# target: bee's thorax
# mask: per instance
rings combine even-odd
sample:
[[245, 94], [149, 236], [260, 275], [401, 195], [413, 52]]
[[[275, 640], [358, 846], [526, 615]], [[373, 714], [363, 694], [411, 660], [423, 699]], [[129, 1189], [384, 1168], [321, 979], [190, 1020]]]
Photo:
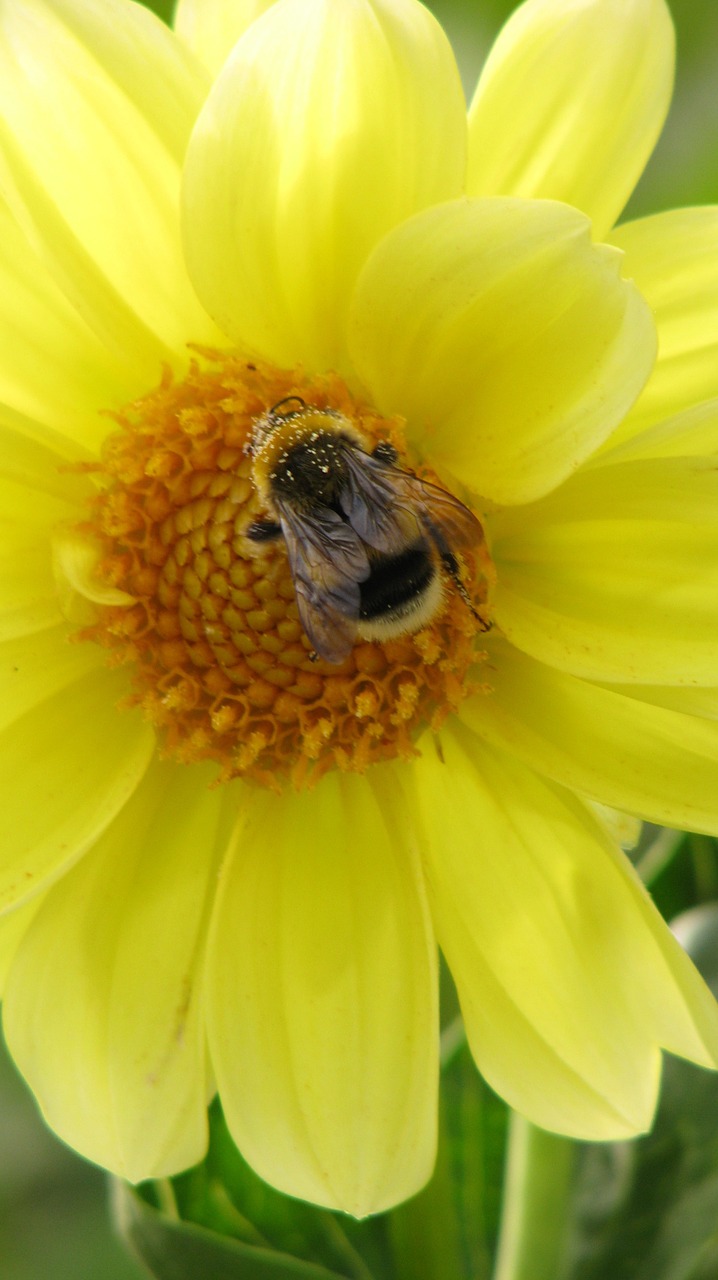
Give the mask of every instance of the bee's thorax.
[[283, 495], [299, 506], [318, 504], [333, 506], [346, 478], [346, 464], [344, 460], [347, 448], [365, 448], [365, 439], [342, 414], [321, 410], [308, 410], [277, 418], [270, 413], [256, 423], [253, 436], [253, 478], [258, 490], [268, 506], [272, 507], [272, 494]]

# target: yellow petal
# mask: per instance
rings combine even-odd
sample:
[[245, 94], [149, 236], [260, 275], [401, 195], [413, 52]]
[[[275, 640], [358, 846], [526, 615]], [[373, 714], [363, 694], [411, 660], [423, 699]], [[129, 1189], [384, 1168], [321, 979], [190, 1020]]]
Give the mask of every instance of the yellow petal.
[[[7, 431], [17, 437], [44, 445], [57, 459], [60, 474], [70, 473], [77, 463], [95, 462], [97, 458], [97, 449], [86, 445], [82, 439], [85, 424], [81, 423], [75, 440], [71, 430], [59, 429], [44, 424], [37, 416], [28, 415], [0, 400], [0, 441]], [[86, 487], [86, 495], [92, 494], [92, 486], [88, 480]], [[107, 419], [105, 419], [102, 431], [107, 432]], [[93, 424], [92, 431], [97, 430]]]
[[154, 749], [154, 735], [135, 713], [117, 710], [117, 701], [127, 693], [127, 676], [102, 670], [90, 672], [37, 702], [0, 732], [0, 775], [2, 782], [0, 813], [0, 910], [35, 894], [80, 857], [109, 824], [134, 791], [146, 769]]
[[175, 10], [173, 25], [174, 29], [213, 75], [217, 74], [237, 40], [258, 16], [271, 6], [276, 0], [183, 0], [179, 0]]
[[492, 605], [493, 616], [511, 642], [534, 657], [573, 674], [600, 681], [675, 684], [714, 684], [718, 676], [718, 471], [714, 458], [693, 457], [638, 460], [584, 470], [542, 501], [517, 511], [509, 508], [491, 521], [492, 551], [498, 579]]
[[635, 281], [654, 313], [659, 336], [659, 349], [655, 369], [637, 404], [615, 439], [629, 439], [647, 428], [702, 401], [718, 396], [718, 206], [669, 211], [624, 225], [613, 232], [611, 241], [625, 252], [624, 274]]
[[129, 401], [141, 388], [132, 380], [136, 375], [118, 360], [114, 360], [92, 331], [63, 296], [41, 260], [6, 208], [0, 207], [0, 349], [6, 354], [0, 366], [0, 402], [53, 428], [84, 445], [96, 448], [108, 429], [107, 420], [99, 417], [97, 409]]
[[[643, 458], [703, 456], [718, 453], [718, 397], [697, 404], [686, 410], [651, 427], [640, 429], [634, 434], [623, 431], [623, 425], [608, 441], [595, 460], [598, 465]], [[634, 414], [630, 414], [624, 424], [630, 424]]]
[[0, 643], [0, 729], [4, 729], [32, 709], [94, 671], [99, 672], [105, 667], [106, 656], [99, 646], [74, 642], [67, 626], [61, 625]]
[[718, 685], [695, 688], [672, 686], [640, 685], [615, 685], [610, 687], [617, 693], [636, 698], [640, 701], [688, 715], [710, 720], [718, 720]]
[[157, 379], [160, 361], [191, 339], [210, 338], [214, 332], [193, 293], [183, 265], [178, 216], [180, 166], [186, 141], [207, 87], [204, 74], [181, 44], [147, 9], [113, 0], [24, 0], [23, 4], [4, 5], [0, 11], [0, 168], [9, 205], [66, 297], [111, 352], [130, 362], [147, 383]]
[[510, 195], [561, 200], [585, 211], [593, 220], [596, 238], [602, 239], [621, 212], [650, 155], [665, 120], [671, 96], [674, 59], [674, 34], [665, 0], [529, 0], [512, 15], [495, 44], [479, 80], [469, 115], [470, 151], [468, 190], [471, 195]]
[[686, 711], [666, 709], [635, 697], [635, 686], [626, 686], [626, 692], [594, 685], [534, 661], [494, 634], [484, 642], [490, 657], [487, 679], [491, 690], [464, 703], [460, 717], [488, 742], [508, 751], [547, 777], [609, 805], [662, 825], [718, 833], [718, 798], [716, 788], [718, 761], [718, 724], [692, 714], [690, 691], [686, 690]]
[[613, 842], [618, 845], [625, 851], [630, 851], [638, 845], [645, 825], [638, 818], [594, 801], [587, 800], [586, 802], [601, 824]]
[[0, 480], [6, 485], [5, 500], [0, 509], [18, 516], [25, 510], [28, 517], [51, 526], [62, 515], [66, 518], [73, 514], [77, 520], [93, 490], [88, 478], [67, 465], [85, 456], [64, 436], [31, 423], [14, 424], [22, 415], [11, 415], [12, 423], [0, 423]]
[[[29, 635], [44, 628], [56, 626], [62, 621], [48, 550], [48, 539], [38, 535], [32, 528], [14, 532], [10, 542], [0, 548], [0, 640]], [[4, 519], [0, 518], [0, 538], [5, 542], [8, 531]]]
[[79, 593], [84, 599], [103, 605], [129, 605], [136, 599], [128, 593], [103, 581], [97, 572], [104, 553], [103, 545], [78, 529], [76, 523], [56, 527], [53, 532], [52, 542], [53, 560], [56, 576], [70, 591]]
[[589, 223], [583, 215], [557, 203], [501, 200], [454, 201], [422, 212], [387, 236], [372, 255], [359, 280], [352, 314], [351, 351], [358, 371], [383, 411], [405, 415], [419, 448], [475, 492], [502, 503], [524, 502], [552, 489], [602, 441], [633, 403], [652, 367], [656, 342], [650, 312], [634, 287], [619, 278], [619, 261], [612, 251], [591, 245]]
[[367, 254], [386, 231], [418, 209], [458, 193], [464, 182], [466, 119], [458, 71], [445, 35], [430, 13], [414, 0], [281, 0], [252, 25], [234, 49], [203, 110], [188, 150], [184, 188], [184, 230], [190, 273], [200, 297], [224, 332], [283, 366], [303, 362], [312, 369], [346, 366], [344, 328], [352, 286]]
[[206, 1145], [206, 1056], [202, 1006], [202, 970], [206, 925], [214, 891], [223, 800], [221, 791], [208, 789], [208, 771], [155, 766], [91, 852], [48, 894], [10, 969], [5, 1005], [6, 1034], [12, 1054], [36, 1095], [48, 1122], [64, 1140], [88, 1158], [133, 1181], [173, 1174], [202, 1159]]
[[40, 894], [0, 918], [0, 998], [4, 997], [8, 974], [17, 951], [31, 923], [45, 899], [45, 894]]
[[420, 874], [413, 855], [362, 778], [331, 775], [312, 793], [252, 796], [252, 806], [238, 831], [234, 855], [224, 869], [210, 943], [207, 993], [210, 1052], [228, 1125], [244, 1156], [263, 1178], [287, 1193], [360, 1216], [385, 1209], [416, 1192], [430, 1175], [434, 1158], [438, 1019], [436, 1004], [436, 958]]
[[662, 1045], [705, 1065], [718, 1064], [718, 1007], [672, 939], [627, 862], [579, 800], [542, 780], [517, 762], [458, 730], [441, 734], [441, 756], [428, 736], [416, 768], [416, 800], [422, 821], [430, 900], [439, 938], [456, 982], [472, 1051], [489, 1084], [535, 1124], [580, 1138], [621, 1138], [650, 1127], [658, 1083], [658, 1047]]
[[0, 639], [29, 634], [60, 622], [59, 605], [51, 561], [50, 534], [53, 526], [58, 520], [77, 519], [82, 510], [81, 504], [89, 490], [87, 480], [62, 469], [63, 457], [52, 448], [19, 432], [0, 427]]

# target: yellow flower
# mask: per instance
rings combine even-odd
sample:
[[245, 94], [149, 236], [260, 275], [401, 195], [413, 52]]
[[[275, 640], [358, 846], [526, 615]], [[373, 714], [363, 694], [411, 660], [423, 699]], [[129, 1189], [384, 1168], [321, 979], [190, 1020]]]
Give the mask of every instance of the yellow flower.
[[[207, 1100], [217, 1087], [233, 1137], [258, 1172], [281, 1190], [358, 1214], [381, 1210], [418, 1190], [433, 1168], [437, 1078], [437, 940], [452, 967], [475, 1060], [492, 1086], [538, 1125], [589, 1138], [621, 1138], [651, 1125], [663, 1047], [711, 1067], [718, 1062], [717, 1008], [592, 808], [593, 800], [665, 824], [718, 832], [718, 470], [718, 212], [707, 209], [664, 214], [610, 231], [651, 150], [668, 105], [673, 59], [671, 22], [662, 0], [530, 0], [507, 25], [486, 66], [467, 118], [454, 59], [440, 27], [414, 0], [180, 0], [176, 35], [128, 0], [7, 0], [0, 10], [0, 453], [2, 682], [0, 891], [6, 1037], [51, 1126], [83, 1154], [132, 1180], [174, 1173], [204, 1156]], [[487, 546], [458, 557], [464, 587], [445, 574], [443, 608], [420, 633], [359, 641], [344, 662], [312, 661], [282, 541], [254, 545], [245, 530], [262, 515], [247, 443], [258, 419], [288, 395], [355, 420], [370, 443], [387, 436], [403, 451], [398, 465], [439, 481], [478, 514]]]

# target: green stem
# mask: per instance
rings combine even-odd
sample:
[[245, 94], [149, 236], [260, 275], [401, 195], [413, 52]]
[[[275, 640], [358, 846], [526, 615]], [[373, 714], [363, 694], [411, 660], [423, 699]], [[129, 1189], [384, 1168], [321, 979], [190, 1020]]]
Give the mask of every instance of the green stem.
[[412, 1199], [396, 1207], [386, 1218], [394, 1266], [393, 1274], [396, 1280], [462, 1280], [465, 1272], [456, 1207], [453, 1196], [449, 1151], [443, 1116], [440, 1111], [438, 1155], [433, 1176], [426, 1188]]
[[709, 901], [715, 898], [718, 891], [718, 881], [716, 869], [716, 849], [715, 842], [705, 835], [693, 834], [690, 838], [690, 847], [699, 902]]
[[639, 858], [636, 864], [636, 870], [646, 886], [650, 886], [671, 862], [685, 838], [685, 832], [663, 829]]
[[175, 1221], [180, 1221], [180, 1215], [174, 1188], [170, 1179], [166, 1178], [158, 1179], [154, 1182], [154, 1187], [158, 1202], [158, 1206], [165, 1216]]
[[567, 1226], [576, 1148], [574, 1142], [536, 1128], [516, 1113], [511, 1114], [501, 1227], [493, 1280], [560, 1280], [563, 1269]]
[[465, 1030], [462, 1016], [458, 1014], [442, 1032], [440, 1040], [440, 1062], [442, 1071], [448, 1067], [458, 1052], [466, 1042]]

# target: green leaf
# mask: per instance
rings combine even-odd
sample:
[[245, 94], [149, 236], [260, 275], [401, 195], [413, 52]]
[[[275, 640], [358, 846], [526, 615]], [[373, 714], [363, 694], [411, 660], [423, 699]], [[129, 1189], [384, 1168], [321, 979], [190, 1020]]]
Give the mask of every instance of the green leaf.
[[346, 1280], [347, 1273], [339, 1273], [292, 1256], [217, 1235], [202, 1227], [166, 1216], [147, 1202], [138, 1191], [117, 1181], [113, 1190], [113, 1207], [116, 1223], [124, 1239], [158, 1280], [226, 1280]]
[[[665, 1063], [661, 1101], [652, 1133], [627, 1143], [580, 1146], [577, 1180], [572, 1208], [571, 1243], [566, 1275], [569, 1280], [714, 1280], [718, 1273], [718, 1074], [669, 1057]], [[674, 922], [675, 931], [715, 991], [718, 986], [718, 903], [694, 908]]]
[[355, 1280], [382, 1280], [386, 1274], [386, 1250], [383, 1227], [379, 1218], [359, 1222], [341, 1213], [335, 1213], [284, 1195], [263, 1181], [244, 1160], [228, 1132], [220, 1106], [216, 1101], [210, 1110], [210, 1148], [205, 1164], [174, 1181], [180, 1216], [235, 1236], [250, 1244], [261, 1244], [338, 1272]]

